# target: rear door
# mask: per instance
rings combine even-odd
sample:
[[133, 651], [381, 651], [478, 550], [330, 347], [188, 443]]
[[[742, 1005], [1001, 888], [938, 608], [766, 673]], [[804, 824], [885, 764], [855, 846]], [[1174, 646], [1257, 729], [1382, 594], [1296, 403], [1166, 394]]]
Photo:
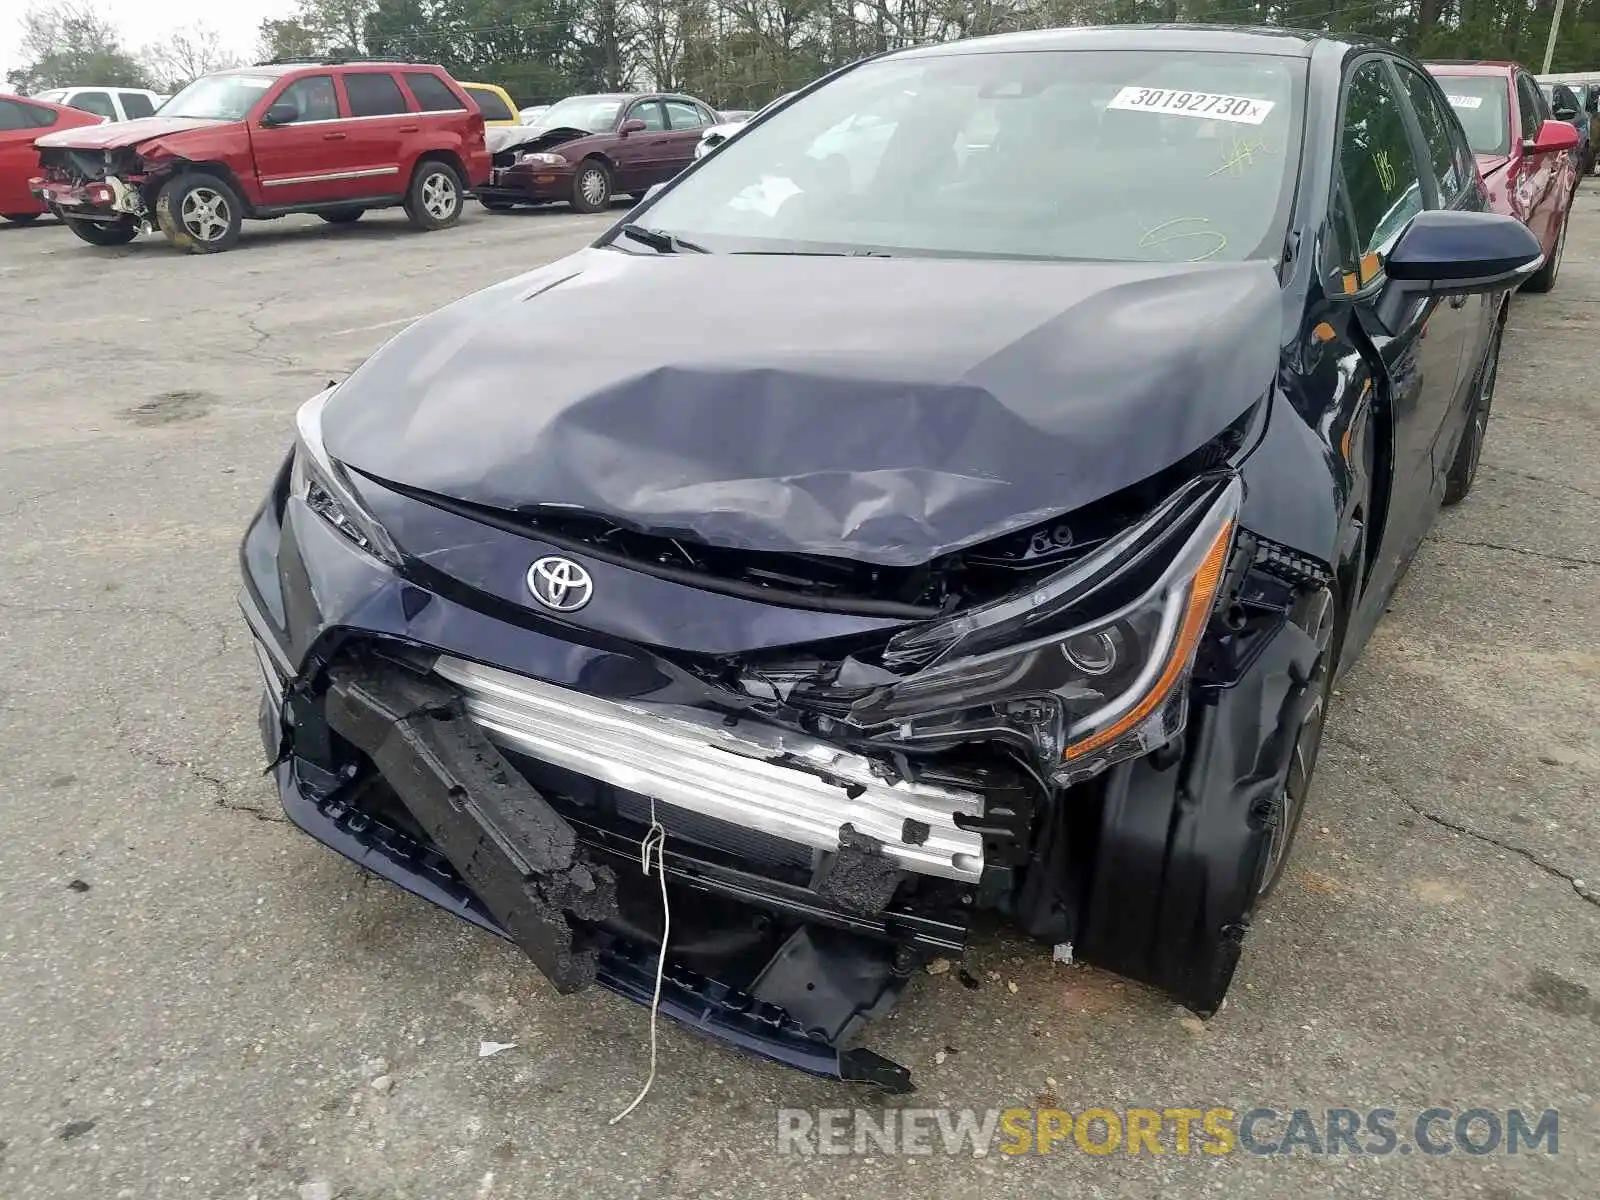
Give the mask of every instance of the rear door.
[[[348, 140], [351, 122], [345, 119], [331, 73], [302, 76], [269, 93], [250, 122], [251, 142], [264, 205], [275, 207], [336, 202], [350, 195]], [[267, 126], [260, 121], [268, 109], [281, 105], [294, 109], [293, 120], [283, 124]]]
[[350, 119], [347, 123], [349, 138], [345, 145], [346, 197], [354, 198], [400, 195], [407, 185], [402, 176], [403, 143], [421, 131], [421, 117], [410, 109], [408, 102], [393, 74], [387, 71], [351, 71], [341, 75]]
[[715, 122], [711, 114], [688, 99], [672, 98], [663, 101], [671, 136], [666, 144], [663, 165], [667, 173], [663, 178], [670, 178], [692, 162], [695, 148], [704, 130]]

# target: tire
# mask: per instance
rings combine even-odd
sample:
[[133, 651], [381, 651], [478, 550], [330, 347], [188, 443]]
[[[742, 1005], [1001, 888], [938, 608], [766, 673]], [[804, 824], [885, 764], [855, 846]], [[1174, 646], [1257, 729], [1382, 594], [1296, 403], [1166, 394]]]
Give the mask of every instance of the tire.
[[1485, 363], [1480, 374], [1477, 391], [1465, 430], [1447, 476], [1443, 504], [1448, 507], [1458, 504], [1471, 492], [1478, 471], [1496, 384], [1498, 363], [1504, 326], [1503, 322], [1496, 327]]
[[439, 159], [423, 159], [416, 168], [403, 205], [410, 224], [418, 230], [431, 231], [448, 227], [459, 221], [463, 206], [463, 187], [459, 175], [451, 165]]
[[126, 245], [139, 235], [138, 225], [131, 220], [114, 223], [102, 223], [79, 218], [63, 217], [62, 219], [72, 233], [87, 243], [104, 247]]
[[21, 226], [31, 224], [37, 221], [42, 213], [20, 213], [10, 214], [0, 214], [9, 223]]
[[1522, 290], [1531, 293], [1538, 294], [1550, 292], [1555, 285], [1562, 260], [1570, 213], [1570, 208], [1568, 214], [1563, 216], [1552, 254], [1539, 271], [1524, 284]]
[[598, 213], [608, 210], [612, 197], [612, 178], [606, 165], [600, 159], [585, 159], [574, 173], [571, 206], [575, 211], [585, 213]]
[[321, 211], [316, 214], [327, 223], [338, 225], [351, 224], [359, 220], [366, 210], [359, 207], [353, 207]]
[[515, 206], [515, 202], [502, 199], [493, 199], [480, 196], [477, 200], [484, 209], [496, 212], [511, 211]]
[[189, 253], [202, 254], [222, 252], [232, 248], [238, 240], [243, 221], [243, 203], [228, 183], [216, 176], [201, 172], [191, 172], [177, 176], [162, 187], [155, 204], [155, 214], [159, 227], [172, 245]]
[[1284, 781], [1273, 797], [1273, 809], [1266, 814], [1266, 833], [1257, 870], [1257, 903], [1269, 897], [1277, 886], [1290, 859], [1298, 829], [1302, 823], [1318, 757], [1340, 649], [1340, 602], [1335, 589], [1325, 589], [1326, 601], [1318, 615], [1313, 634], [1319, 645], [1319, 655], [1307, 687], [1312, 699], [1302, 719]]

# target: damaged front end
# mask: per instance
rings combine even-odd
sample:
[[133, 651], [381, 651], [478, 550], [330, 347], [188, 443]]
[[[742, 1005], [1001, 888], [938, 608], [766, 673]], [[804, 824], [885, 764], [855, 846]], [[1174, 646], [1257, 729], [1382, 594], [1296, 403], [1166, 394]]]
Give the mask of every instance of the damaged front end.
[[46, 146], [39, 148], [41, 174], [30, 181], [30, 193], [48, 208], [70, 218], [105, 223], [133, 222], [143, 233], [153, 229], [152, 209], [156, 187], [170, 174], [170, 167], [144, 160], [135, 146], [98, 150]]
[[[663, 927], [659, 884], [640, 873], [641, 844], [655, 822], [667, 831], [663, 859], [671, 911], [660, 1011], [724, 1040], [812, 1072], [908, 1090], [908, 1070], [856, 1044], [863, 1024], [891, 1006], [921, 963], [963, 954], [975, 912], [991, 910], [1040, 940], [1165, 989], [1199, 1013], [1214, 1011], [1227, 987], [1258, 889], [1263, 846], [1326, 635], [1327, 570], [1243, 530], [1241, 462], [1261, 422], [1256, 409], [1175, 467], [1081, 510], [912, 569], [812, 556], [736, 552], [570, 512], [508, 512], [403, 488], [346, 470], [322, 449], [317, 401], [302, 411], [300, 444], [244, 541], [245, 606], [267, 681], [262, 730], [289, 817], [317, 838], [389, 880], [515, 942], [563, 992], [595, 983], [649, 1003]], [[543, 615], [494, 572], [551, 553], [569, 554], [645, 616], [597, 613], [587, 627]], [[670, 611], [677, 644], [604, 628]]]

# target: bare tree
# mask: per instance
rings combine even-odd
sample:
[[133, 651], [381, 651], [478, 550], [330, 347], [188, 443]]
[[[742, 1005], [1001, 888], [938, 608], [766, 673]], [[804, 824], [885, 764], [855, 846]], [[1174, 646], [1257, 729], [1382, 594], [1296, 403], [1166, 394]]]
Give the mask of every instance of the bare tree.
[[25, 65], [7, 72], [8, 83], [24, 93], [59, 86], [82, 85], [117, 86], [143, 86], [147, 81], [144, 66], [123, 50], [117, 29], [105, 15], [83, 0], [59, 0], [55, 3], [35, 5], [23, 15], [19, 49]]
[[197, 24], [187, 30], [176, 30], [164, 41], [146, 46], [141, 55], [152, 76], [165, 90], [174, 91], [202, 75], [241, 64], [240, 57], [225, 48], [218, 33], [206, 24]]

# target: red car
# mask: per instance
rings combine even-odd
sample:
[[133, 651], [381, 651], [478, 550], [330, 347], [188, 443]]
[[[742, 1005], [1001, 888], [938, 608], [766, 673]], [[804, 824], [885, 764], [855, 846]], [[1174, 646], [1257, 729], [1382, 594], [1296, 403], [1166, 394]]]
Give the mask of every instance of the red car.
[[1546, 292], [1554, 286], [1561, 260], [1569, 211], [1578, 180], [1571, 153], [1580, 141], [1574, 126], [1553, 118], [1549, 105], [1529, 70], [1513, 62], [1436, 62], [1425, 65], [1439, 81], [1473, 149], [1493, 210], [1520, 218], [1539, 238], [1545, 254], [1545, 266], [1524, 286], [1527, 291]]
[[38, 172], [38, 157], [34, 147], [35, 139], [49, 130], [100, 124], [104, 118], [81, 110], [43, 101], [12, 96], [0, 96], [0, 216], [14, 224], [33, 223], [45, 210], [45, 206], [29, 191], [29, 181]]
[[667, 181], [692, 162], [701, 133], [721, 119], [708, 104], [688, 96], [660, 94], [605, 94], [568, 97], [549, 107], [531, 127], [495, 131], [493, 178], [478, 194], [485, 207], [502, 210], [520, 204], [567, 200], [578, 212], [603, 212], [616, 194], [642, 195], [652, 185]]
[[198, 254], [226, 250], [237, 241], [242, 221], [310, 211], [335, 224], [357, 220], [368, 209], [403, 206], [413, 226], [432, 230], [456, 223], [468, 190], [487, 180], [490, 166], [483, 115], [443, 68], [426, 64], [364, 63], [266, 65], [214, 73], [189, 84], [152, 117], [48, 135], [37, 140], [43, 174], [33, 181], [34, 194], [84, 240], [97, 245], [121, 245], [157, 226], [174, 245]]

